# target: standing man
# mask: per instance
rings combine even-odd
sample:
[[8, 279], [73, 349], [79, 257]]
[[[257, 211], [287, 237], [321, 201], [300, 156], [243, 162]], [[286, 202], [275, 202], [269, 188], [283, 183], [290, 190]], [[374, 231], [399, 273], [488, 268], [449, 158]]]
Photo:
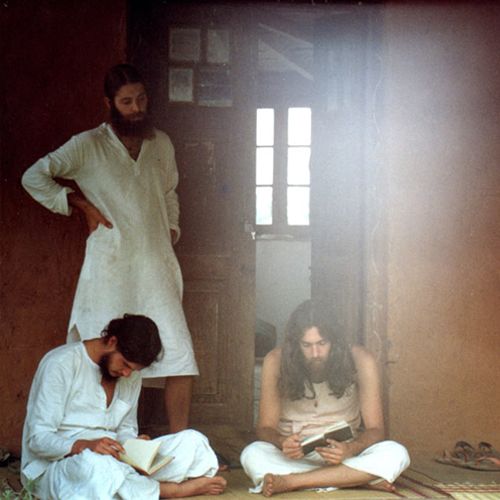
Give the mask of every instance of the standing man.
[[65, 345], [50, 351], [41, 361], [31, 387], [23, 433], [21, 478], [25, 487], [30, 481], [35, 481], [36, 495], [43, 500], [86, 499], [110, 500], [114, 498], [155, 500], [161, 497], [182, 497], [206, 494], [215, 495], [223, 492], [226, 484], [225, 479], [216, 475], [217, 459], [205, 436], [194, 430], [185, 430], [178, 433], [157, 438], [161, 442], [160, 454], [174, 456], [174, 460], [149, 477], [141, 475], [130, 466], [118, 460], [126, 438], [137, 438], [137, 408], [141, 385], [140, 370], [145, 369], [161, 355], [162, 347], [157, 327], [151, 319], [141, 315], [126, 315], [122, 318], [112, 320], [99, 338]]
[[[375, 360], [371, 353], [359, 345], [348, 346], [333, 324], [326, 311], [307, 300], [293, 312], [289, 321], [283, 347], [274, 349], [265, 357], [262, 371], [260, 411], [257, 433], [258, 440], [246, 447], [241, 454], [241, 463], [254, 484], [253, 492], [271, 496], [278, 493], [309, 488], [336, 488], [364, 486], [393, 491], [392, 483], [410, 463], [405, 447], [393, 441], [384, 441], [384, 427], [379, 376]], [[328, 446], [318, 447], [304, 457], [300, 441], [306, 437], [321, 433], [330, 425], [344, 420], [350, 424], [355, 438], [349, 442], [328, 441]]]
[[[94, 129], [76, 135], [58, 149], [39, 160], [25, 172], [21, 183], [34, 199], [53, 212], [69, 216], [74, 206], [85, 215], [89, 231], [85, 256], [75, 295], [67, 335], [67, 342], [91, 339], [109, 319], [131, 311], [140, 311], [154, 320], [158, 326], [163, 345], [168, 346], [165, 358], [142, 371], [145, 378], [165, 377], [165, 402], [170, 431], [175, 432], [187, 428], [190, 408], [193, 378], [198, 372], [191, 340], [182, 307], [182, 275], [172, 246], [179, 238], [179, 208], [176, 190], [178, 175], [172, 143], [167, 135], [152, 126], [148, 114], [148, 96], [141, 76], [133, 66], [122, 64], [110, 68], [104, 80], [105, 101], [110, 112], [109, 121]], [[56, 177], [74, 180], [81, 192], [77, 192], [54, 181]]]

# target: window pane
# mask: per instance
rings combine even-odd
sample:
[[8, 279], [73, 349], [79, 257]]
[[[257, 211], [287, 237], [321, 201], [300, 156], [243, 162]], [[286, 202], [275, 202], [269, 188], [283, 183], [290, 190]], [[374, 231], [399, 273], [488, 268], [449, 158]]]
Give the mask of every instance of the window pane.
[[287, 219], [289, 225], [309, 225], [309, 187], [288, 187], [287, 192]]
[[288, 113], [288, 145], [311, 145], [311, 108], [289, 108]]
[[288, 185], [310, 185], [310, 171], [309, 167], [310, 159], [310, 147], [288, 147], [288, 158], [287, 179]]
[[268, 225], [272, 224], [272, 187], [256, 187], [256, 224], [259, 225], [263, 224]]
[[256, 185], [273, 185], [273, 147], [266, 147], [264, 148], [257, 148], [256, 153]]
[[272, 146], [274, 143], [274, 109], [270, 108], [261, 108], [257, 110], [256, 137], [256, 142], [257, 146]]

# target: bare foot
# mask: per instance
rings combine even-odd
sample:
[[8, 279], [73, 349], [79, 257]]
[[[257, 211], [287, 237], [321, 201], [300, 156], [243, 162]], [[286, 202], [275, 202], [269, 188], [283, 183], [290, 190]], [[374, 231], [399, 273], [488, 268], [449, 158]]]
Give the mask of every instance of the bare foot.
[[217, 476], [213, 477], [204, 477], [189, 479], [181, 483], [163, 482], [160, 483], [160, 498], [181, 498], [200, 495], [218, 495], [224, 492], [227, 482], [223, 477]]
[[374, 483], [370, 483], [366, 485], [362, 486], [368, 489], [370, 489], [383, 491], [390, 492], [395, 492], [396, 490], [395, 486], [387, 481], [386, 480], [382, 480]]
[[287, 482], [286, 476], [276, 475], [268, 473], [264, 476], [263, 483], [263, 490], [262, 492], [264, 496], [269, 497], [274, 494], [293, 490]]

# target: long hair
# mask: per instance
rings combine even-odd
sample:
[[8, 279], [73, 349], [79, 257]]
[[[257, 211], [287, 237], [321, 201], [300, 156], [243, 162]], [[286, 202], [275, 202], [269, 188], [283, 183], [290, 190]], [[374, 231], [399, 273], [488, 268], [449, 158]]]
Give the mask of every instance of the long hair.
[[287, 325], [282, 351], [278, 386], [281, 396], [293, 400], [304, 398], [315, 398], [314, 388], [305, 364], [305, 360], [300, 346], [300, 342], [305, 332], [312, 327], [316, 327], [323, 338], [331, 342], [331, 347], [327, 363], [327, 382], [332, 394], [338, 398], [342, 397], [345, 392], [356, 382], [356, 371], [350, 348], [346, 341], [344, 336], [333, 319], [329, 308], [323, 304], [308, 300], [299, 305], [291, 315]]

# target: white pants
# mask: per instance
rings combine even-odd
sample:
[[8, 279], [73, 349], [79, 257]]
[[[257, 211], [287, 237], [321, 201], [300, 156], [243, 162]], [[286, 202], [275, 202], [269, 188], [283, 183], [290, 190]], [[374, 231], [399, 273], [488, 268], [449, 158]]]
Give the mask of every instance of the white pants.
[[36, 493], [42, 500], [109, 500], [113, 499], [132, 500], [157, 500], [159, 496], [159, 482], [172, 482], [179, 483], [191, 478], [204, 476], [213, 477], [218, 469], [218, 461], [205, 436], [194, 430], [186, 430], [178, 433], [157, 438], [162, 442], [160, 453], [173, 456], [174, 460], [158, 471], [153, 476], [147, 477], [139, 474], [133, 468], [109, 455], [101, 455], [86, 449], [81, 453], [52, 463], [37, 482]]
[[[257, 441], [247, 446], [243, 451], [240, 458], [241, 463], [247, 475], [251, 478], [255, 487], [249, 490], [254, 493], [261, 493], [264, 475], [268, 473], [283, 475], [293, 473], [308, 472], [326, 466], [325, 462], [318, 453], [313, 452], [301, 459], [289, 459], [277, 447], [270, 443], [261, 441]], [[370, 446], [358, 455], [344, 460], [343, 464], [353, 469], [365, 472], [386, 480], [391, 483], [410, 465], [410, 458], [405, 447], [393, 441], [384, 441]], [[328, 489], [338, 489], [332, 487]]]

